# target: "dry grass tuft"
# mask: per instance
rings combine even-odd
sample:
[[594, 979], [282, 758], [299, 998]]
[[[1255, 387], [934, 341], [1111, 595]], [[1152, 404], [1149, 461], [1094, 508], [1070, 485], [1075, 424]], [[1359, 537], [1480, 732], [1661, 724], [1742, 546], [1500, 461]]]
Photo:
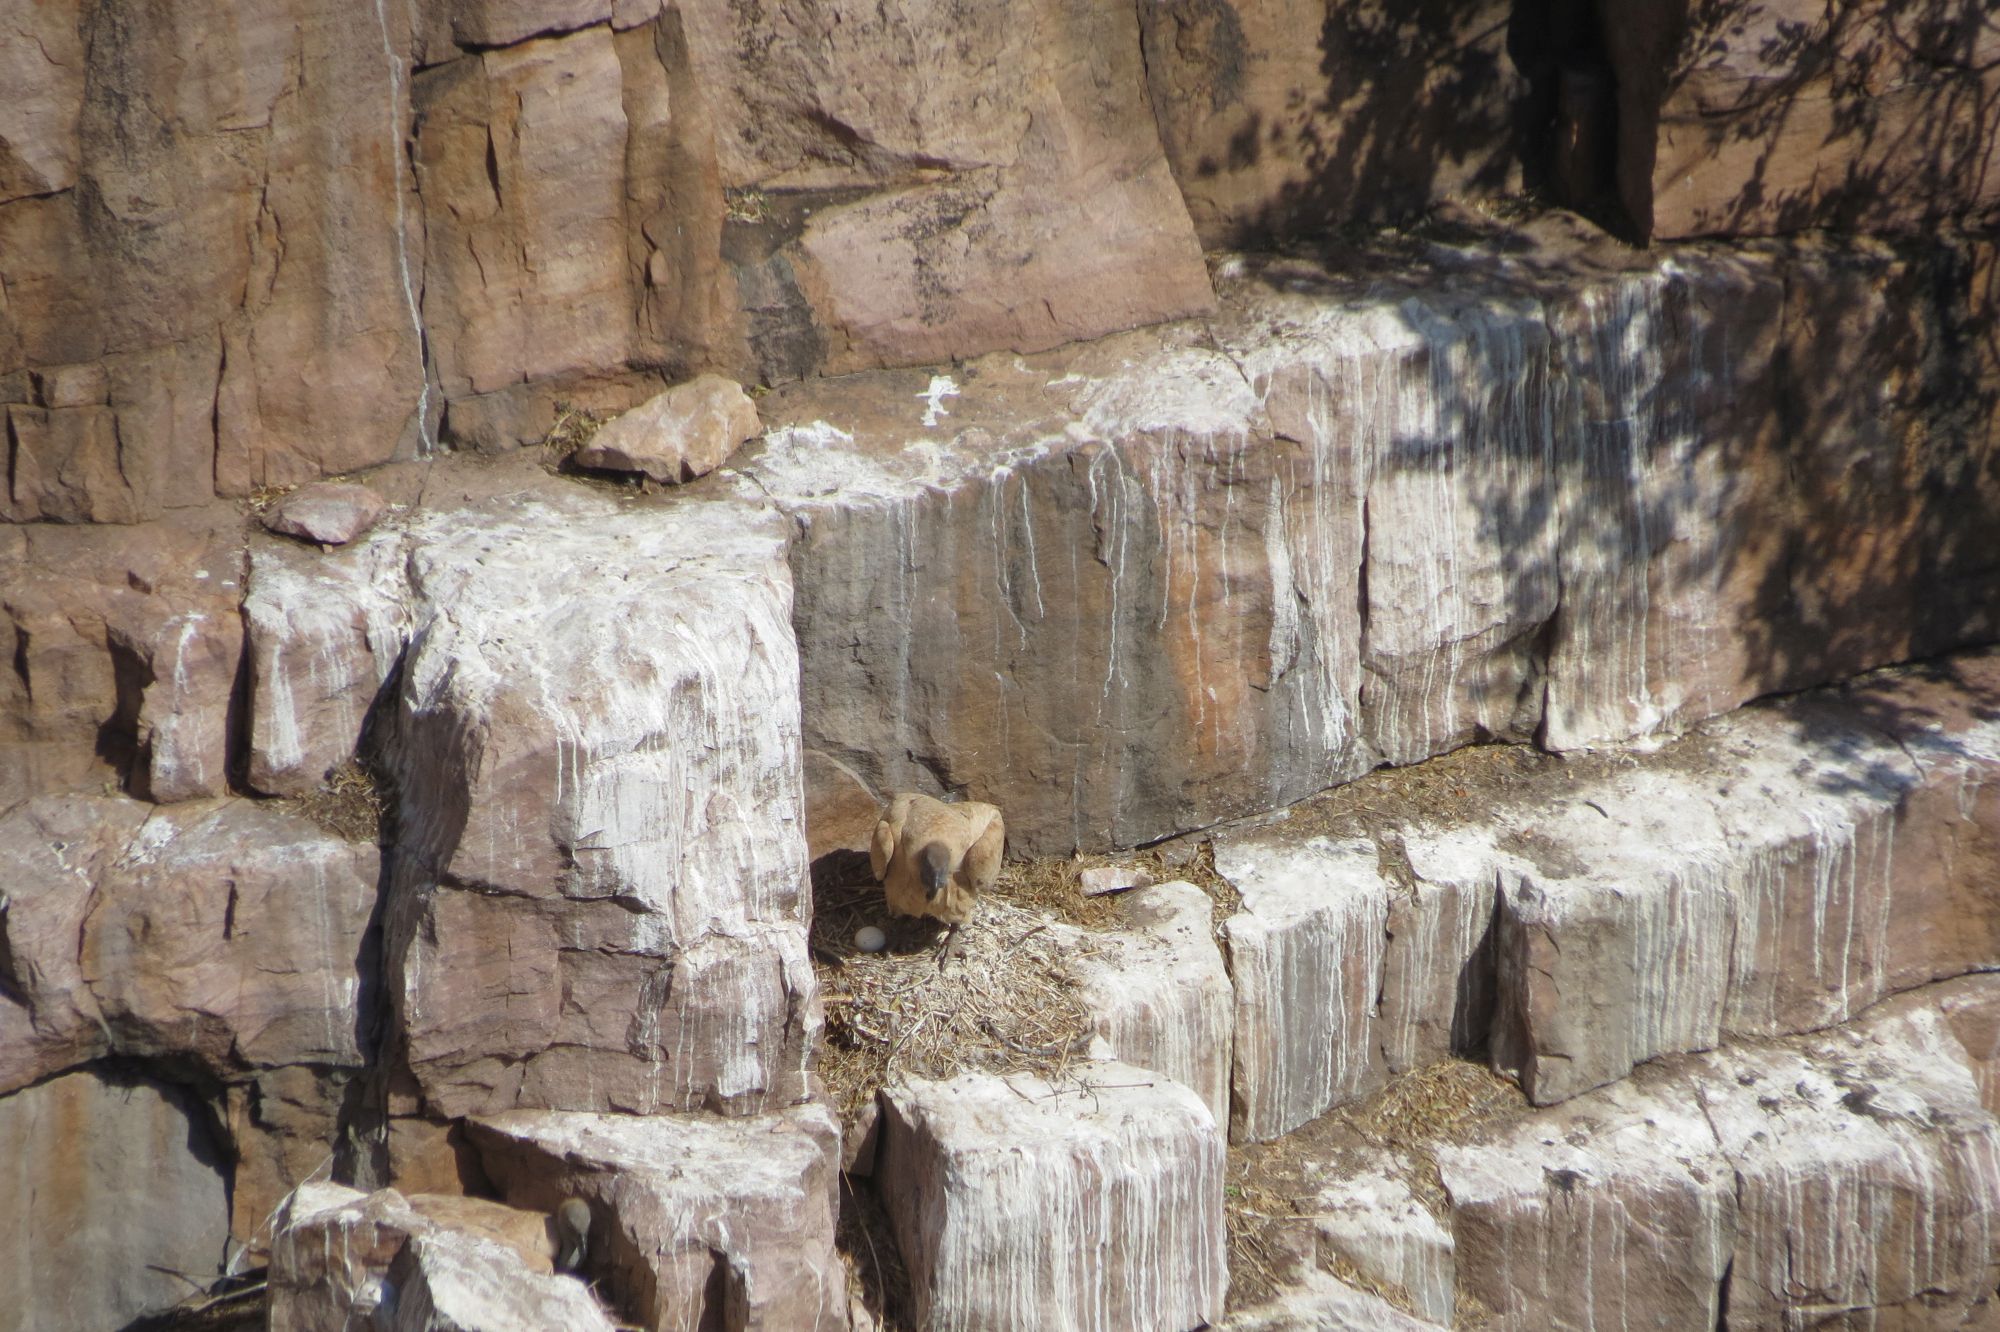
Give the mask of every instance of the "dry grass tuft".
[[[1090, 1023], [1063, 964], [1075, 937], [1060, 923], [993, 894], [985, 898], [940, 967], [938, 945], [943, 927], [934, 922], [889, 917], [880, 889], [871, 884], [823, 884], [816, 887], [812, 942], [826, 1009], [826, 1030], [818, 1070], [841, 1113], [851, 1114], [898, 1074], [943, 1079], [962, 1071], [1029, 1072], [1060, 1081], [1087, 1048]], [[870, 923], [886, 930], [890, 946], [879, 954], [861, 954], [852, 941], [855, 930]]]
[[252, 490], [246, 499], [247, 506], [253, 514], [261, 515], [279, 501], [297, 490], [298, 482], [289, 484], [260, 486]]
[[1371, 1099], [1330, 1113], [1274, 1141], [1231, 1146], [1225, 1220], [1231, 1245], [1232, 1281], [1227, 1304], [1232, 1311], [1259, 1303], [1297, 1280], [1300, 1264], [1314, 1262], [1339, 1279], [1407, 1309], [1408, 1293], [1373, 1282], [1317, 1244], [1314, 1220], [1324, 1191], [1355, 1170], [1377, 1170], [1390, 1161], [1401, 1160], [1414, 1196], [1443, 1221], [1449, 1207], [1433, 1154], [1440, 1142], [1460, 1141], [1480, 1127], [1526, 1107], [1515, 1084], [1478, 1064], [1453, 1058], [1398, 1077]]
[[1048, 858], [1005, 865], [991, 895], [1002, 897], [1026, 909], [1040, 908], [1065, 921], [1090, 929], [1102, 929], [1116, 924], [1121, 914], [1115, 902], [1108, 897], [1091, 897], [1081, 893], [1080, 872], [1094, 863], [1110, 863], [1102, 860]]
[[1397, 1077], [1381, 1093], [1351, 1110], [1347, 1119], [1369, 1142], [1394, 1150], [1412, 1150], [1455, 1138], [1523, 1102], [1516, 1084], [1485, 1066], [1460, 1059], [1448, 1059]]
[[575, 453], [592, 439], [607, 418], [599, 413], [566, 401], [556, 401], [556, 420], [541, 443], [544, 468], [559, 472]]
[[357, 759], [351, 758], [334, 770], [320, 788], [290, 803], [297, 811], [337, 836], [354, 842], [374, 842], [380, 838], [383, 815], [389, 804], [389, 791], [385, 780]]

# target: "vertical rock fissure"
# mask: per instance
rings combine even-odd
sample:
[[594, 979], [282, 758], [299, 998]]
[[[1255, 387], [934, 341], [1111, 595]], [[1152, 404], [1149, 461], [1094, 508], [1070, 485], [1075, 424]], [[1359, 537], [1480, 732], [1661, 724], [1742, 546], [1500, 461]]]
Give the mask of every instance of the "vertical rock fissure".
[[386, 18], [385, 0], [374, 0], [374, 8], [390, 78], [387, 111], [388, 145], [394, 166], [394, 201], [395, 245], [399, 278], [416, 345], [420, 391], [417, 404], [419, 457], [429, 457], [435, 449], [429, 421], [430, 399], [429, 367], [422, 318], [409, 263], [405, 185], [405, 146], [401, 128], [401, 109], [404, 103], [404, 82], [401, 62], [395, 53]]

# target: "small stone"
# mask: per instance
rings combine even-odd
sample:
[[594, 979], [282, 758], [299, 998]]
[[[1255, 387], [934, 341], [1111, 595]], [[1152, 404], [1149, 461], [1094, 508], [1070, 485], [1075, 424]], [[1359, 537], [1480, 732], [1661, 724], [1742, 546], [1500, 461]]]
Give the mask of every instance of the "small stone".
[[271, 532], [327, 546], [346, 545], [372, 527], [386, 509], [386, 501], [363, 484], [329, 482], [307, 485], [292, 493], [262, 516], [262, 523]]
[[1129, 866], [1091, 867], [1082, 871], [1079, 877], [1079, 887], [1085, 896], [1100, 896], [1152, 886], [1154, 879], [1144, 871]]
[[762, 432], [756, 406], [735, 381], [716, 375], [706, 374], [670, 389], [605, 424], [592, 439], [572, 456], [576, 465], [588, 468], [642, 473], [656, 482], [678, 484], [702, 476], [718, 467], [738, 445]]
[[855, 932], [854, 941], [857, 948], [866, 953], [874, 953], [882, 951], [886, 947], [887, 936], [881, 928], [872, 925], [862, 927]]

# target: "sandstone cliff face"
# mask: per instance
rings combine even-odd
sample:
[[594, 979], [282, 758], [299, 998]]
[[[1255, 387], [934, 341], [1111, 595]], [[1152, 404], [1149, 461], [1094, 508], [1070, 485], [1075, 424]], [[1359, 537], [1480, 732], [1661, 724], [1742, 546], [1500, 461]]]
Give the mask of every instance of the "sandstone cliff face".
[[[767, 6], [743, 0], [44, 1], [0, 21], [0, 1143], [19, 1196], [0, 1199], [0, 1327], [120, 1326], [224, 1269], [270, 1263], [274, 1327], [874, 1327], [888, 1270], [909, 1278], [899, 1314], [945, 1326], [1655, 1326], [1988, 1320], [1999, 1252], [1997, 866], [2000, 430], [1990, 17], [1973, 6], [1638, 5], [1384, 5], [1371, 0], [943, 0]], [[1082, 1035], [1006, 1069], [866, 1086], [846, 1143], [822, 1080], [822, 1005], [856, 1003], [813, 923], [809, 863], [851, 846], [902, 788], [1002, 805], [1016, 858], [1205, 837], [1101, 928], [1037, 920]], [[727, 466], [657, 465], [673, 493], [586, 474], [625, 450], [521, 451], [693, 380], [732, 403]], [[1475, 1131], [1382, 1133], [1472, 1058], [1512, 1088]], [[1647, 237], [1722, 239], [1637, 251], [1561, 214], [1503, 223], [1553, 164], [1570, 194]], [[563, 1200], [589, 1213], [573, 1276], [550, 1270]], [[1264, 1150], [1311, 1166], [1266, 1200], [1248, 1177]]]
[[430, 452], [441, 437], [496, 448], [541, 437], [560, 397], [622, 408], [658, 390], [662, 375], [706, 367], [777, 378], [1013, 348], [1024, 351], [1207, 308], [1211, 298], [1193, 233], [1155, 133], [1141, 72], [1136, 11], [1113, 3], [1050, 3], [1027, 22], [997, 4], [985, 15], [927, 6], [790, 16], [773, 29], [754, 5], [329, 5], [248, 7], [217, 1], [181, 6], [42, 5], [3, 57], [20, 76], [0, 133], [0, 246], [9, 256], [9, 299], [0, 311], [0, 399], [8, 425], [10, 519], [129, 523], [205, 500]]
[[1684, 3], [1603, 6], [1605, 46], [1617, 84], [1618, 188], [1639, 232], [1657, 237], [1768, 234], [1818, 226], [1910, 230], [1953, 216], [1992, 218], [2000, 204], [2000, 113], [1995, 101], [2000, 28], [1982, 6], [1955, 4]]

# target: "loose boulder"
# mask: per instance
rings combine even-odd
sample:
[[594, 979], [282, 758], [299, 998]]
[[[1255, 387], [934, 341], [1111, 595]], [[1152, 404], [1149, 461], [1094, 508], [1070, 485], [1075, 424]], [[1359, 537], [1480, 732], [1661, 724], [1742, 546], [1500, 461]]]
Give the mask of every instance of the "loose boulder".
[[639, 473], [656, 482], [676, 484], [703, 476], [720, 466], [739, 445], [762, 431], [756, 406], [736, 382], [710, 373], [668, 390], [603, 425], [571, 458], [580, 467]]

